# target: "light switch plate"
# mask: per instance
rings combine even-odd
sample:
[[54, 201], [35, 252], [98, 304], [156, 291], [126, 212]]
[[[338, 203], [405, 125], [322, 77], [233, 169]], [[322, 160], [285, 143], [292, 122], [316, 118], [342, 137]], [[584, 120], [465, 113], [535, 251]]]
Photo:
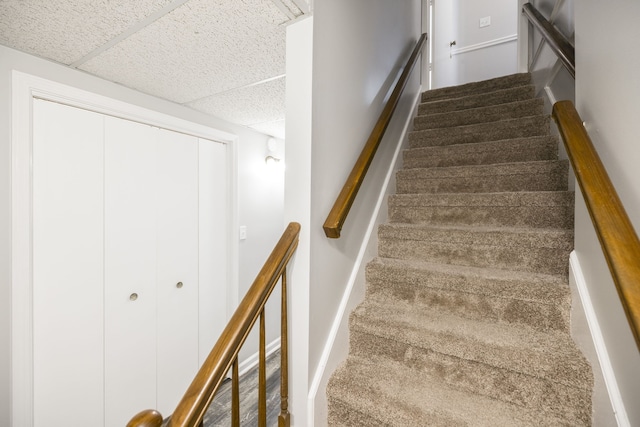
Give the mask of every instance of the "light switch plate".
[[487, 17], [480, 18], [479, 23], [480, 28], [486, 27], [491, 25], [491, 16], [487, 16]]
[[240, 226], [239, 229], [239, 236], [240, 240], [245, 240], [247, 237], [247, 227], [245, 226]]

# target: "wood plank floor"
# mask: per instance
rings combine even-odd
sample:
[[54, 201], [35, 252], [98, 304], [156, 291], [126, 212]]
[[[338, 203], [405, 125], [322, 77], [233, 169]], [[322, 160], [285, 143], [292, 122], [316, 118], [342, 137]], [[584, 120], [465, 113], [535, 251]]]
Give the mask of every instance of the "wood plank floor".
[[[252, 427], [258, 425], [258, 368], [257, 366], [240, 378], [240, 410], [241, 426]], [[267, 427], [277, 427], [280, 408], [280, 350], [268, 355], [266, 369], [267, 391]], [[231, 379], [223, 383], [204, 417], [204, 427], [231, 427]]]

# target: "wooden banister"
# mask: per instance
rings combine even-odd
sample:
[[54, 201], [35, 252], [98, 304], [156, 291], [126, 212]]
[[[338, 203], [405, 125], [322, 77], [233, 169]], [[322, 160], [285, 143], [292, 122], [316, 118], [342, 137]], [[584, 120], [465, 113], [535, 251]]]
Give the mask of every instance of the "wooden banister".
[[564, 35], [559, 31], [530, 3], [523, 4], [523, 12], [528, 19], [540, 32], [542, 36], [569, 72], [575, 79], [575, 49]]
[[[261, 317], [261, 340], [260, 347], [261, 359], [264, 358], [264, 307], [276, 284], [282, 277], [282, 300], [286, 300], [286, 268], [298, 244], [300, 229], [300, 224], [292, 222], [287, 227], [245, 296], [241, 302], [169, 420], [168, 427], [194, 427], [200, 425], [206, 411], [219, 387], [232, 367], [234, 372], [233, 379], [237, 386], [237, 357], [240, 350], [256, 321]], [[148, 410], [138, 414], [129, 422], [128, 427], [160, 427], [163, 419], [158, 412]], [[284, 335], [281, 339], [281, 383], [288, 383], [287, 363], [287, 339]], [[280, 419], [288, 421], [281, 426], [288, 427], [289, 414], [286, 403], [288, 399], [286, 386], [283, 393], [281, 389], [281, 410]], [[286, 324], [286, 302], [282, 308], [282, 321]], [[264, 361], [260, 359], [260, 369], [264, 370]], [[283, 324], [282, 330], [285, 335], [288, 329]], [[236, 419], [239, 426], [239, 417], [232, 415], [232, 419]], [[237, 387], [234, 387], [234, 397], [236, 401]], [[160, 424], [154, 424], [159, 419]], [[237, 407], [233, 410], [237, 414]]]
[[421, 35], [392, 93], [374, 127], [364, 147], [325, 221], [323, 228], [328, 238], [339, 238], [344, 223], [368, 170], [392, 117], [404, 89], [409, 79], [410, 74], [418, 58], [427, 39], [427, 33]]
[[611, 181], [573, 104], [569, 101], [560, 101], [553, 106], [553, 116], [557, 124], [564, 143], [596, 232], [638, 347], [640, 350], [640, 241]]

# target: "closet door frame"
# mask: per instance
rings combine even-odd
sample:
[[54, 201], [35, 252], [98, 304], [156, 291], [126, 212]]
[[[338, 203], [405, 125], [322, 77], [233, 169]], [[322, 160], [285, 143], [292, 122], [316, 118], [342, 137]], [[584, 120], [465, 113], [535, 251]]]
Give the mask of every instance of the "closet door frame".
[[227, 203], [229, 218], [229, 226], [227, 232], [228, 260], [227, 319], [238, 302], [238, 263], [239, 245], [236, 231], [238, 227], [237, 164], [237, 135], [222, 131], [200, 124], [53, 81], [14, 70], [12, 76], [12, 258], [11, 344], [12, 372], [11, 393], [12, 427], [33, 427], [33, 280], [32, 246], [33, 228], [32, 218], [33, 206], [32, 177], [33, 99], [41, 99], [166, 129], [225, 144], [227, 148], [227, 172], [228, 176]]

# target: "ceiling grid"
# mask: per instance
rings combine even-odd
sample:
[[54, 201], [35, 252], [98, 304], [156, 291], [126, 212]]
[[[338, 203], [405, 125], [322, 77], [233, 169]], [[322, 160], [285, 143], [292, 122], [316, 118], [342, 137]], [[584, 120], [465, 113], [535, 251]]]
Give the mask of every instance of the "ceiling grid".
[[0, 5], [0, 44], [74, 67], [117, 83], [279, 137], [284, 138], [285, 42], [286, 24], [309, 12], [309, 4], [304, 0], [139, 0], [133, 2], [127, 0], [1, 0]]

